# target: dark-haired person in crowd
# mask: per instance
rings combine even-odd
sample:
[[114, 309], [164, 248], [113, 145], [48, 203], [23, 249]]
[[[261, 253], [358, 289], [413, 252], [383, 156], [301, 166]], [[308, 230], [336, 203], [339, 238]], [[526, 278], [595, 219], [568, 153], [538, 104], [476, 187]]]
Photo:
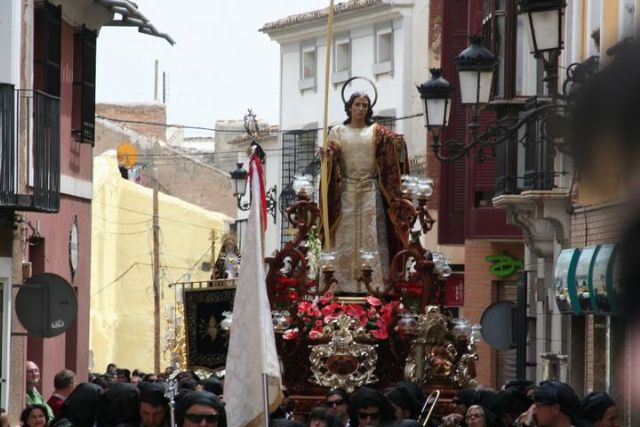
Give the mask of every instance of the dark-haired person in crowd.
[[140, 427], [156, 427], [169, 426], [170, 422], [169, 407], [169, 402], [165, 394], [165, 387], [159, 383], [141, 383], [139, 386], [139, 405]]
[[68, 369], [64, 369], [54, 375], [54, 392], [48, 400], [47, 403], [52, 410], [54, 417], [59, 417], [61, 407], [66, 398], [72, 393], [76, 385], [76, 377], [74, 372]]
[[138, 427], [139, 421], [138, 404], [139, 392], [138, 387], [130, 383], [124, 382], [120, 382], [112, 385], [107, 389], [101, 397], [99, 402], [97, 414], [97, 423], [98, 427]]
[[340, 388], [334, 388], [327, 393], [325, 403], [327, 407], [342, 423], [346, 427], [351, 427], [351, 420], [350, 401], [349, 396], [345, 390]]
[[381, 392], [367, 387], [360, 387], [353, 395], [351, 400], [359, 427], [390, 427], [395, 425], [395, 412], [393, 406]]
[[206, 391], [193, 391], [188, 394], [177, 403], [176, 410], [176, 420], [178, 427], [226, 427], [226, 414], [224, 409], [224, 405], [217, 396]]
[[80, 383], [74, 390], [65, 400], [61, 407], [60, 415], [51, 422], [51, 427], [93, 427], [95, 423], [98, 403], [100, 398], [103, 393], [103, 389], [99, 385], [91, 383]]
[[505, 388], [498, 393], [496, 405], [494, 409], [498, 412], [501, 419], [505, 425], [509, 426], [513, 425], [520, 415], [526, 412], [533, 405], [533, 400], [528, 397], [526, 393], [527, 386], [525, 387], [509, 387]]
[[39, 404], [33, 404], [27, 406], [22, 412], [20, 417], [21, 425], [24, 427], [47, 427], [49, 423], [49, 418], [47, 408], [45, 405]]
[[601, 392], [592, 392], [583, 399], [582, 404], [582, 418], [591, 423], [595, 427], [618, 427], [619, 425], [618, 409], [616, 404], [607, 393]]
[[538, 427], [568, 427], [581, 425], [579, 415], [581, 411], [581, 403], [574, 391], [568, 384], [555, 380], [544, 381], [535, 389], [534, 396], [535, 407], [533, 413], [533, 417], [535, 422]]
[[344, 427], [344, 425], [331, 411], [326, 408], [322, 407], [317, 407], [312, 410], [309, 415], [308, 420], [307, 427]]
[[223, 385], [215, 376], [211, 376], [208, 378], [200, 381], [197, 388], [198, 390], [202, 390], [210, 392], [216, 395], [222, 400], [223, 392]]
[[116, 372], [116, 378], [117, 382], [124, 383], [122, 382], [129, 383], [131, 382], [131, 373], [129, 369], [122, 368], [118, 368]]
[[[387, 398], [394, 408], [395, 413], [396, 423], [399, 424], [406, 420], [413, 420], [414, 424], [420, 414], [420, 404], [406, 387], [399, 386], [393, 388], [386, 393]], [[409, 427], [408, 422], [403, 424]]]
[[143, 382], [149, 382], [154, 383], [159, 381], [158, 375], [153, 373], [148, 373], [150, 374], [145, 374], [143, 378]]

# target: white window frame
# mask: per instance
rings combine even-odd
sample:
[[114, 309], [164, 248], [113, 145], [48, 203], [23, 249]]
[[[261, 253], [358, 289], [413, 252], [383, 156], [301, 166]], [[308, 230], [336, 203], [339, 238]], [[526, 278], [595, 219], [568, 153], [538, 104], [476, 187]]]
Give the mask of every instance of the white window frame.
[[[332, 83], [337, 84], [342, 83], [351, 77], [352, 51], [352, 44], [351, 42], [350, 33], [343, 33], [335, 36], [333, 43], [333, 66]], [[346, 58], [341, 58], [346, 61], [346, 67], [339, 67], [339, 60], [341, 56], [339, 48], [344, 48], [346, 45]]]
[[[298, 83], [298, 87], [300, 91], [309, 90], [315, 90], [317, 85], [318, 54], [316, 45], [315, 41], [309, 41], [301, 44], [300, 49], [300, 79]], [[313, 75], [305, 77], [304, 71], [305, 69], [305, 56], [310, 53], [313, 53], [314, 59]]]
[[[383, 74], [393, 74], [394, 43], [394, 39], [393, 22], [390, 21], [376, 26], [374, 33], [374, 57], [373, 74], [376, 76]], [[388, 58], [381, 58], [381, 47], [383, 47], [385, 43], [381, 43], [382, 37], [389, 38], [389, 51]]]
[[2, 326], [0, 330], [0, 335], [2, 358], [0, 365], [0, 395], [1, 393], [0, 404], [3, 408], [8, 408], [9, 400], [9, 389], [11, 370], [10, 372], [11, 352], [10, 344], [11, 332], [12, 286], [12, 258], [6, 257], [0, 257], [0, 282], [2, 283], [1, 294], [2, 300], [0, 304], [2, 304]]
[[619, 39], [621, 40], [627, 37], [633, 37], [634, 34], [636, 21], [635, 16], [635, 5], [634, 0], [620, 0], [619, 7]]

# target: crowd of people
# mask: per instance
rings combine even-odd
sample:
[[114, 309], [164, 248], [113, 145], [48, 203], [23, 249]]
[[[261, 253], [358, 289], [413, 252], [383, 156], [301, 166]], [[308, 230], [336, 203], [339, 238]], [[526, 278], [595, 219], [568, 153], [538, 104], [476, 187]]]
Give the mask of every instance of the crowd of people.
[[[430, 406], [421, 386], [405, 380], [392, 387], [382, 391], [367, 387], [361, 387], [351, 394], [340, 388], [329, 390], [321, 405], [310, 411], [305, 420], [301, 413], [295, 411], [295, 404], [286, 391], [281, 405], [270, 417], [270, 425], [276, 427], [420, 427], [426, 425], [448, 427], [499, 427], [522, 426], [545, 427], [619, 427], [616, 403], [604, 392], [592, 392], [581, 401], [568, 384], [550, 379], [537, 385], [525, 380], [510, 380], [497, 391], [481, 387], [458, 390], [452, 400], [441, 399], [437, 413], [425, 423], [424, 416]], [[23, 427], [160, 427], [226, 427], [223, 381], [215, 376], [203, 379], [191, 371], [175, 373], [170, 369], [161, 374], [144, 374], [136, 370], [119, 369], [111, 363], [104, 374], [90, 376], [90, 382], [77, 384], [75, 374], [65, 368], [54, 376], [54, 392], [47, 401], [38, 391], [40, 379], [38, 366], [32, 362], [26, 362], [27, 404], [19, 419]], [[3, 427], [10, 426], [4, 413], [0, 418]], [[449, 407], [448, 414], [442, 415], [442, 408]]]
[[[26, 365], [26, 406], [20, 415], [20, 422], [23, 427], [167, 427], [174, 425], [181, 427], [226, 427], [226, 415], [222, 398], [223, 384], [214, 376], [204, 379], [199, 378], [194, 372], [186, 371], [175, 374], [169, 367], [163, 374], [145, 374], [137, 370], [119, 369], [111, 363], [104, 374], [90, 374], [89, 382], [77, 384], [74, 372], [64, 369], [54, 376], [54, 392], [47, 401], [39, 392], [40, 380], [39, 367], [29, 360]], [[6, 413], [2, 419], [2, 427], [9, 427]]]
[[[276, 414], [272, 414], [271, 425], [277, 427], [419, 427], [423, 425], [449, 427], [502, 427], [521, 426], [544, 427], [619, 427], [617, 406], [610, 396], [602, 392], [592, 392], [581, 401], [570, 386], [557, 380], [545, 381], [536, 386], [533, 382], [524, 380], [511, 380], [504, 384], [498, 392], [482, 387], [458, 390], [449, 406], [449, 414], [433, 416], [427, 420], [425, 416], [430, 406], [421, 387], [412, 382], [404, 381], [384, 391], [380, 391], [367, 387], [362, 387], [350, 394], [341, 389], [330, 390], [325, 397], [324, 405], [311, 411], [305, 423], [293, 420], [291, 415], [294, 409], [287, 399]], [[447, 407], [446, 402], [440, 401], [441, 408]]]

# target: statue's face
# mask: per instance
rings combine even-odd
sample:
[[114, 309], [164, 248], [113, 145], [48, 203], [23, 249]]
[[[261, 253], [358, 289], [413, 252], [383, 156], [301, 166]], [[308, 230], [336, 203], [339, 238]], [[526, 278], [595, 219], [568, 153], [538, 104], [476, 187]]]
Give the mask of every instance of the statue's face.
[[350, 108], [351, 116], [352, 120], [357, 122], [364, 121], [369, 108], [368, 101], [366, 97], [363, 96], [356, 98]]

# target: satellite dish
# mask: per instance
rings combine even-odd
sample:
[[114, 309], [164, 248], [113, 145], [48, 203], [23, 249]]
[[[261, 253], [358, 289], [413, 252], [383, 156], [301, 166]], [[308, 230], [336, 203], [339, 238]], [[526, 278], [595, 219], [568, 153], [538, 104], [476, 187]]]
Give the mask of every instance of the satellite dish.
[[516, 303], [504, 301], [499, 301], [489, 306], [483, 313], [480, 322], [482, 329], [482, 335], [484, 340], [494, 349], [500, 351], [511, 349], [515, 347], [514, 324]]
[[128, 169], [132, 168], [137, 162], [137, 150], [132, 144], [128, 143], [123, 143], [118, 146], [117, 151], [117, 158], [119, 166]]
[[15, 306], [17, 316], [29, 336], [46, 337], [53, 337], [63, 333], [68, 329], [76, 319], [77, 313], [77, 296], [72, 286], [63, 278], [58, 275], [50, 273], [43, 273], [31, 277], [20, 287], [16, 297]]

